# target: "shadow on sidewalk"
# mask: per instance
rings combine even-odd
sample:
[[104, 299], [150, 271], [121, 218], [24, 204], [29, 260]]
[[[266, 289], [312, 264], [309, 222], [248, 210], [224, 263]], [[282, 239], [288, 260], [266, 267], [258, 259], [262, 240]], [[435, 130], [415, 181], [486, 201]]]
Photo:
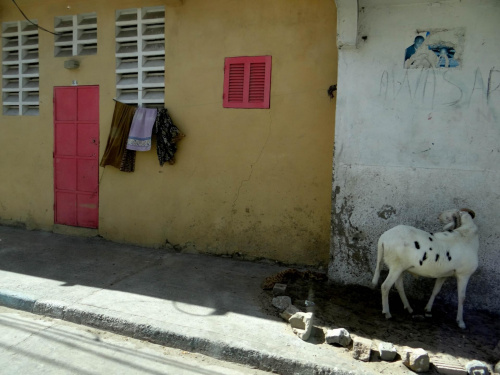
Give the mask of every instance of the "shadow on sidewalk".
[[[57, 295], [70, 295], [74, 286], [82, 286], [129, 293], [173, 302], [175, 308], [184, 313], [197, 316], [216, 315], [223, 315], [229, 312], [273, 319], [261, 311], [261, 300], [263, 293], [260, 286], [263, 279], [284, 269], [280, 266], [224, 258], [207, 255], [182, 254], [161, 249], [153, 249], [115, 243], [99, 238], [86, 238], [69, 236], [40, 231], [30, 231], [18, 228], [0, 226], [0, 270], [15, 274], [33, 276], [44, 280], [25, 280], [24, 290], [38, 290], [44, 287], [51, 288], [52, 298], [57, 299]], [[3, 288], [9, 289], [9, 277], [0, 275]], [[183, 304], [196, 305], [204, 308], [187, 310]], [[50, 284], [45, 280], [52, 280]], [[75, 298], [79, 298], [76, 291]]]

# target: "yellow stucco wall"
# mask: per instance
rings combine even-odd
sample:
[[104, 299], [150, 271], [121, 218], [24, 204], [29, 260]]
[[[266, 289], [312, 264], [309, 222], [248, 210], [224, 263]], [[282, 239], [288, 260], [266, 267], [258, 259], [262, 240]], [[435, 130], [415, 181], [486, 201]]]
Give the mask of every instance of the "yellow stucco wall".
[[[134, 0], [39, 1], [25, 0], [18, 2], [29, 16], [52, 30], [55, 16], [98, 12], [98, 55], [77, 57], [81, 65], [78, 70], [63, 69], [64, 58], [54, 58], [53, 35], [43, 32], [39, 34], [40, 60], [40, 116], [0, 116], [0, 220], [4, 223], [25, 222], [29, 228], [53, 230], [53, 114], [52, 95], [54, 86], [69, 86], [74, 79], [81, 85], [100, 85], [100, 156], [104, 152], [112, 115], [115, 92], [115, 10], [167, 4], [165, 32], [166, 43], [165, 102], [175, 123], [188, 136], [181, 141], [175, 165], [159, 166], [154, 148], [149, 153], [137, 153], [136, 171], [128, 175], [111, 167], [100, 168], [99, 235], [112, 240], [158, 247], [168, 242], [181, 246], [184, 250], [224, 254], [240, 253], [247, 257], [262, 257], [298, 264], [327, 264], [329, 251], [332, 161], [334, 132], [335, 104], [326, 94], [327, 87], [336, 82], [336, 11], [334, 0], [165, 0], [138, 1]], [[222, 108], [223, 68], [225, 56], [272, 55], [271, 109], [226, 109]], [[0, 0], [1, 22], [21, 20], [21, 16], [9, 0]]]

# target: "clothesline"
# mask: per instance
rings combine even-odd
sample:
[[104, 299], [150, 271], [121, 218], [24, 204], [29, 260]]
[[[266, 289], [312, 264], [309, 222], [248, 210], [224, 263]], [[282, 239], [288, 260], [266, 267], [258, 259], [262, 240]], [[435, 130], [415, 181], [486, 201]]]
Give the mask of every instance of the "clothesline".
[[151, 147], [151, 138], [154, 133], [157, 139], [157, 154], [161, 167], [165, 163], [174, 164], [177, 147], [176, 143], [185, 136], [173, 123], [167, 109], [163, 108], [158, 109], [137, 107], [121, 102], [114, 98], [115, 106], [111, 127], [105, 151], [100, 166], [112, 165], [122, 171], [131, 172], [135, 171], [135, 151], [149, 151]]

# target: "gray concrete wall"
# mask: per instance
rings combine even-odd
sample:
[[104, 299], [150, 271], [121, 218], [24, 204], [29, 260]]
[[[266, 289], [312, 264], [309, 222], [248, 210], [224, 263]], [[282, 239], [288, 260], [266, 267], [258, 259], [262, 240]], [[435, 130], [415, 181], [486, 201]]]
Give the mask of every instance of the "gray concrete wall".
[[[495, 0], [457, 0], [434, 2], [377, 0], [359, 1], [357, 44], [355, 48], [345, 48], [339, 42], [338, 84], [332, 203], [332, 233], [329, 278], [337, 282], [369, 285], [375, 268], [377, 239], [384, 231], [398, 224], [412, 225], [431, 231], [440, 230], [436, 216], [443, 210], [458, 207], [469, 207], [475, 211], [480, 232], [479, 268], [470, 281], [467, 299], [472, 306], [493, 310], [500, 308], [500, 229], [500, 93], [500, 2]], [[406, 68], [404, 64], [405, 49], [412, 44], [415, 36], [430, 31], [426, 44], [447, 44], [455, 53], [459, 66], [453, 68], [439, 67], [424, 59], [417, 68]], [[412, 297], [430, 296], [429, 282], [405, 280]], [[455, 282], [446, 282], [443, 296], [455, 300]], [[339, 21], [343, 13], [342, 2], [338, 2]], [[339, 22], [339, 36], [343, 25]]]

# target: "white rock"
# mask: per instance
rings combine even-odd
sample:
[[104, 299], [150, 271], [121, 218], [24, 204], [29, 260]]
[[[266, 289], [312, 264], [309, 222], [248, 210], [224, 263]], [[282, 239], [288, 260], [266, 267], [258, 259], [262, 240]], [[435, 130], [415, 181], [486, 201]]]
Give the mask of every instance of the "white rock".
[[415, 349], [408, 348], [405, 352], [403, 358], [403, 362], [407, 367], [416, 372], [425, 372], [429, 371], [429, 365], [430, 363], [428, 354], [425, 350], [421, 348]]
[[302, 311], [293, 305], [290, 305], [282, 312], [280, 314], [281, 317], [288, 322], [291, 317], [296, 313]]
[[496, 373], [500, 373], [500, 361], [498, 362], [497, 363], [494, 368], [494, 372]]
[[272, 305], [278, 309], [281, 313], [283, 311], [291, 305], [291, 298], [287, 296], [281, 296], [273, 298], [272, 303]]
[[339, 329], [328, 330], [325, 336], [326, 342], [329, 344], [337, 344], [346, 347], [352, 342], [352, 340], [349, 333], [346, 329], [342, 328], [337, 328]]
[[299, 311], [290, 317], [289, 322], [293, 329], [294, 328], [305, 330], [306, 328], [306, 321], [312, 319], [312, 313], [308, 313], [302, 312]]
[[379, 345], [379, 351], [381, 359], [385, 361], [393, 361], [396, 357], [397, 353], [396, 349], [392, 343], [385, 342], [381, 342]]
[[297, 320], [302, 320], [304, 324], [304, 329], [293, 328], [293, 332], [300, 338], [306, 342], [309, 338], [311, 334], [313, 326], [313, 314], [311, 313], [306, 313], [301, 312], [294, 314], [290, 320], [297, 316]]
[[370, 359], [372, 340], [367, 339], [359, 337], [355, 337], [353, 341], [353, 358], [357, 359], [361, 361], [368, 362]]
[[448, 375], [466, 375], [467, 373], [465, 367], [456, 361], [450, 362], [452, 361], [444, 361], [436, 360], [438, 361], [433, 360], [432, 363], [437, 370], [439, 374]]
[[471, 375], [488, 375], [491, 373], [490, 372], [487, 366], [483, 363], [479, 361], [475, 360], [468, 362], [465, 367], [466, 367], [467, 373]]

